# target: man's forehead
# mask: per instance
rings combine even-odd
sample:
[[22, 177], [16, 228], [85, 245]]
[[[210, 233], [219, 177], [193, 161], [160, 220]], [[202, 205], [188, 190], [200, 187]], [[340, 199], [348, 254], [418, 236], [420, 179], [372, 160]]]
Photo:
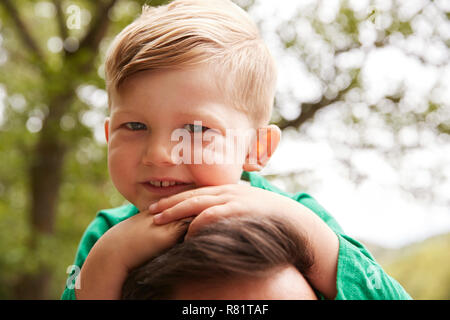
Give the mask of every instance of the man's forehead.
[[253, 300], [268, 299], [288, 299], [290, 300], [317, 299], [311, 287], [300, 272], [292, 265], [276, 267], [267, 270], [267, 275], [260, 277], [240, 276], [201, 282], [185, 282], [176, 288], [174, 294], [174, 299], [215, 299], [224, 300], [235, 299], [244, 300], [249, 299]]

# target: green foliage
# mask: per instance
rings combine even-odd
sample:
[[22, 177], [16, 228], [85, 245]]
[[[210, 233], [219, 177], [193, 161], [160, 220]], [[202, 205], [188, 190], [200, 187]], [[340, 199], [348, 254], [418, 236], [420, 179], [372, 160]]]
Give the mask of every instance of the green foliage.
[[343, 28], [344, 33], [351, 35], [355, 38], [357, 39], [358, 33], [358, 24], [359, 22], [354, 13], [350, 8], [346, 7], [342, 7], [338, 15], [337, 20], [338, 24]]
[[439, 124], [437, 128], [439, 131], [440, 132], [445, 134], [450, 135], [450, 123], [443, 123]]
[[[58, 300], [65, 284], [67, 266], [72, 264], [78, 244], [83, 232], [99, 209], [122, 205], [124, 200], [109, 181], [106, 162], [106, 148], [93, 142], [91, 138], [82, 140], [67, 156], [64, 172], [64, 180], [60, 193], [60, 200], [54, 234], [50, 236], [40, 236], [32, 251], [28, 245], [31, 231], [27, 217], [28, 202], [26, 158], [16, 149], [12, 148], [9, 144], [14, 142], [13, 132], [1, 133], [6, 143], [0, 145], [0, 156], [3, 162], [0, 171], [0, 299], [13, 298], [11, 290], [18, 280], [18, 275], [23, 273], [32, 274], [38, 271], [41, 264], [45, 262], [52, 272], [53, 276], [49, 298]], [[87, 153], [95, 149], [95, 155]]]
[[[72, 264], [80, 238], [97, 211], [103, 208], [114, 207], [123, 204], [124, 200], [109, 181], [106, 158], [106, 146], [95, 141], [91, 127], [85, 126], [80, 119], [83, 113], [94, 108], [75, 97], [65, 106], [51, 106], [52, 99], [68, 92], [74, 93], [80, 84], [91, 84], [104, 89], [104, 81], [97, 71], [103, 60], [103, 55], [107, 45], [124, 26], [133, 20], [138, 12], [124, 8], [136, 8], [139, 12], [141, 3], [133, 1], [118, 1], [118, 9], [122, 13], [115, 17], [104, 40], [101, 54], [82, 51], [70, 59], [64, 59], [64, 52], [54, 53], [47, 49], [48, 38], [60, 36], [56, 18], [38, 17], [35, 13], [35, 1], [12, 1], [44, 56], [45, 61], [39, 61], [24, 44], [19, 36], [19, 30], [4, 6], [0, 3], [0, 24], [1, 46], [8, 49], [8, 61], [0, 66], [0, 91], [6, 91], [7, 96], [1, 101], [4, 121], [0, 127], [0, 299], [16, 298], [15, 288], [23, 275], [38, 274], [42, 268], [50, 270], [51, 280], [48, 299], [59, 299], [64, 288], [67, 268]], [[30, 222], [30, 183], [29, 170], [40, 131], [30, 132], [26, 125], [32, 115], [44, 120], [51, 107], [65, 107], [64, 120], [69, 119], [72, 125], [64, 128], [59, 121], [51, 123], [52, 127], [50, 134], [55, 135], [69, 150], [65, 157], [62, 185], [60, 189], [57, 213], [52, 235], [36, 234]], [[87, 1], [63, 1], [63, 9], [72, 3], [77, 5], [94, 17], [99, 2]], [[69, 35], [81, 40], [87, 31], [89, 24], [78, 30], [67, 30]], [[78, 67], [82, 61], [88, 62], [94, 58], [94, 66], [89, 72], [81, 72]], [[163, 1], [152, 1], [156, 4]]]
[[388, 34], [396, 32], [399, 32], [405, 36], [408, 36], [412, 34], [413, 32], [411, 25], [409, 22], [410, 21], [403, 21], [395, 20], [389, 29], [387, 30]]

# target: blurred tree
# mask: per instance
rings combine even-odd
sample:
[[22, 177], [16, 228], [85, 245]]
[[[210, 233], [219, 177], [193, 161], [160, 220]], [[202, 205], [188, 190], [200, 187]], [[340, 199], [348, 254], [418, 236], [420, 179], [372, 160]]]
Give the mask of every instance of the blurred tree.
[[[345, 150], [340, 158], [341, 163], [349, 169], [349, 177], [356, 183], [362, 183], [367, 177], [364, 172], [359, 172], [349, 156], [356, 150], [375, 150], [399, 172], [401, 188], [418, 199], [449, 205], [450, 199], [441, 192], [434, 192], [438, 186], [448, 183], [448, 176], [443, 175], [445, 163], [437, 165], [422, 175], [433, 177], [420, 182], [402, 167], [406, 168], [407, 155], [432, 143], [448, 145], [450, 138], [450, 106], [448, 102], [448, 78], [450, 73], [449, 56], [450, 24], [447, 18], [450, 9], [446, 1], [407, 1], [389, 0], [369, 1], [335, 0], [330, 1], [302, 1], [289, 13], [289, 17], [277, 22], [275, 27], [264, 27], [272, 23], [265, 17], [260, 20], [261, 28], [266, 30], [275, 28], [286, 58], [294, 57], [308, 76], [309, 82], [316, 84], [317, 90], [300, 82], [305, 76], [298, 78], [299, 83], [291, 84], [291, 89], [277, 95], [273, 120], [281, 129], [292, 128], [308, 135], [308, 130], [316, 115], [322, 115], [330, 109], [335, 109], [343, 126], [335, 129], [330, 125], [327, 138], [336, 150]], [[376, 72], [388, 74], [374, 83], [371, 78]], [[291, 175], [295, 182], [300, 176], [307, 176], [308, 172], [299, 171]], [[422, 78], [421, 88], [414, 83], [414, 78]], [[295, 110], [290, 110], [284, 105], [296, 105]], [[404, 61], [403, 66], [398, 66], [400, 61]], [[305, 90], [314, 91], [308, 95]]]
[[[28, 253], [37, 250], [41, 240], [53, 234], [61, 186], [64, 180], [63, 173], [65, 157], [70, 150], [78, 145], [83, 138], [91, 134], [84, 125], [72, 125], [72, 130], [63, 130], [64, 123], [78, 122], [76, 115], [89, 107], [77, 95], [77, 88], [83, 84], [93, 84], [104, 88], [103, 80], [97, 70], [101, 64], [100, 47], [111, 23], [111, 18], [116, 19], [114, 33], [130, 22], [138, 14], [133, 9], [139, 8], [144, 2], [108, 0], [98, 1], [76, 1], [70, 2], [54, 0], [53, 2], [19, 1], [1, 0], [1, 18], [5, 25], [2, 30], [9, 59], [2, 67], [0, 79], [8, 93], [14, 92], [15, 96], [10, 103], [12, 107], [21, 108], [20, 104], [38, 103], [29, 107], [30, 111], [28, 119], [20, 115], [14, 120], [14, 114], [8, 114], [2, 130], [9, 133], [27, 127], [29, 131], [35, 132], [35, 136], [18, 135], [16, 140], [22, 147], [21, 152], [26, 162], [24, 166], [28, 175], [25, 179], [29, 193], [29, 224]], [[47, 297], [51, 272], [43, 259], [32, 273], [25, 273], [16, 283], [17, 298], [39, 299]], [[128, 11], [118, 17], [114, 7], [119, 5]], [[152, 5], [158, 5], [166, 1], [152, 1]]]
[[[168, 1], [89, 0], [18, 1], [0, 0], [0, 156], [2, 163], [0, 170], [0, 291], [0, 298], [58, 298], [63, 289], [66, 269], [71, 262], [81, 234], [97, 209], [121, 204], [123, 200], [114, 189], [107, 176], [105, 147], [92, 138], [101, 136], [103, 129], [101, 125], [106, 112], [102, 58], [112, 37], [137, 16], [143, 3], [158, 5]], [[447, 101], [442, 101], [438, 93], [446, 90], [437, 82], [428, 88], [425, 104], [421, 100], [416, 108], [405, 108], [411, 102], [407, 85], [399, 85], [376, 99], [368, 99], [365, 78], [365, 65], [372, 52], [393, 46], [427, 67], [438, 69], [448, 65], [448, 11], [442, 1], [423, 1], [411, 10], [405, 10], [405, 1], [371, 1], [371, 6], [358, 6], [359, 1], [310, 1], [288, 20], [278, 21], [277, 34], [284, 51], [292, 56], [308, 70], [312, 82], [319, 83], [320, 91], [312, 100], [296, 99], [297, 116], [285, 116], [283, 94], [277, 95], [273, 121], [283, 129], [303, 130], [324, 111], [338, 107], [343, 110], [345, 126], [364, 131], [370, 121], [367, 113], [376, 115], [396, 137], [392, 147], [383, 148], [367, 138], [371, 134], [360, 134], [356, 141], [346, 138], [341, 142], [351, 148], [366, 148], [379, 149], [392, 159], [413, 147], [401, 143], [402, 129], [412, 126], [417, 129], [429, 129], [436, 135], [448, 137], [450, 125]], [[425, 45], [437, 48], [434, 55], [415, 50], [413, 45], [408, 45], [424, 28], [429, 31], [420, 33]], [[250, 11], [262, 1], [235, 0], [240, 6]], [[331, 3], [337, 4], [334, 16], [322, 14]], [[354, 179], [360, 181], [362, 174], [353, 174]], [[347, 157], [341, 161], [350, 163]], [[436, 52], [445, 52], [443, 57]]]

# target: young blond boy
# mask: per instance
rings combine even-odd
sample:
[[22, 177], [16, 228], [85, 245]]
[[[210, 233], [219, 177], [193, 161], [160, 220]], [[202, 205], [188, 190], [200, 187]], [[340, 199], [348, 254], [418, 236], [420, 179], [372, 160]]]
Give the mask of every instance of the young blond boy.
[[[130, 271], [170, 247], [184, 230], [183, 218], [195, 217], [189, 227], [187, 237], [212, 222], [225, 217], [258, 214], [272, 216], [281, 215], [306, 234], [314, 257], [314, 265], [305, 276], [313, 288], [326, 299], [410, 299], [408, 295], [398, 283], [387, 275], [362, 245], [345, 235], [334, 219], [309, 196], [302, 193], [290, 195], [273, 186], [255, 172], [265, 166], [280, 141], [280, 131], [275, 125], [269, 125], [276, 84], [276, 69], [274, 61], [259, 35], [257, 28], [244, 11], [228, 0], [176, 0], [165, 6], [155, 7], [144, 7], [142, 15], [117, 36], [108, 53], [106, 63], [106, 75], [111, 117], [105, 121], [105, 132], [108, 143], [108, 165], [112, 180], [117, 189], [132, 204], [100, 212], [85, 232], [74, 263], [81, 269], [75, 286], [69, 282], [63, 295], [63, 299], [116, 299], [120, 297], [123, 283]], [[230, 162], [209, 162], [211, 155], [223, 160], [224, 149], [207, 147], [213, 142], [224, 142], [230, 131], [242, 132], [258, 128], [258, 139], [246, 140], [246, 153]], [[191, 134], [208, 133], [210, 139], [204, 139], [183, 149], [182, 154], [191, 150], [191, 156], [201, 154], [201, 161], [175, 161], [173, 151], [179, 142], [173, 139], [173, 132], [182, 129]], [[242, 184], [240, 177], [248, 181], [250, 185]]]

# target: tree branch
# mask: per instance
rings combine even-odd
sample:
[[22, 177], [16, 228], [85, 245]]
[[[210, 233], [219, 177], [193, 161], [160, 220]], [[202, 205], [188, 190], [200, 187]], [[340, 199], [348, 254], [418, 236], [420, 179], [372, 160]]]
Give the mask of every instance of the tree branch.
[[300, 105], [301, 111], [300, 115], [296, 118], [292, 120], [281, 119], [276, 125], [282, 130], [288, 128], [286, 127], [291, 127], [298, 128], [304, 123], [310, 119], [313, 118], [316, 112], [336, 102], [341, 101], [346, 93], [351, 89], [355, 87], [356, 77], [353, 82], [346, 88], [339, 92], [337, 96], [332, 99], [327, 99], [324, 95], [319, 102], [315, 103], [305, 103]]
[[[98, 4], [95, 15], [91, 22], [90, 27], [83, 39], [80, 41], [79, 50], [72, 52], [67, 52], [67, 58], [73, 58], [79, 55], [80, 53], [84, 55], [84, 58], [77, 63], [81, 72], [86, 73], [90, 72], [95, 60], [95, 52], [97, 51], [101, 41], [104, 37], [106, 35], [107, 29], [110, 23], [110, 19], [108, 17], [108, 13], [110, 9], [114, 6], [117, 0], [110, 0], [106, 2], [98, 1]], [[88, 53], [86, 56], [86, 52]]]
[[37, 44], [34, 40], [29, 31], [27, 27], [21, 18], [16, 7], [14, 5], [10, 0], [1, 0], [1, 2], [15, 23], [17, 27], [20, 37], [25, 45], [30, 51], [31, 54], [33, 54], [39, 58], [39, 60], [44, 61], [44, 56], [41, 51]]
[[97, 9], [96, 15], [92, 22], [89, 30], [86, 34], [84, 38], [80, 42], [80, 48], [84, 48], [92, 50], [96, 50], [101, 41], [105, 35], [110, 21], [108, 17], [108, 13], [110, 9], [114, 6], [117, 0], [111, 0], [107, 2], [99, 2]]
[[62, 10], [61, 4], [61, 0], [53, 0], [54, 5], [56, 8], [56, 14], [57, 22], [59, 29], [60, 35], [63, 41], [68, 37], [68, 32], [65, 23], [64, 14]]

